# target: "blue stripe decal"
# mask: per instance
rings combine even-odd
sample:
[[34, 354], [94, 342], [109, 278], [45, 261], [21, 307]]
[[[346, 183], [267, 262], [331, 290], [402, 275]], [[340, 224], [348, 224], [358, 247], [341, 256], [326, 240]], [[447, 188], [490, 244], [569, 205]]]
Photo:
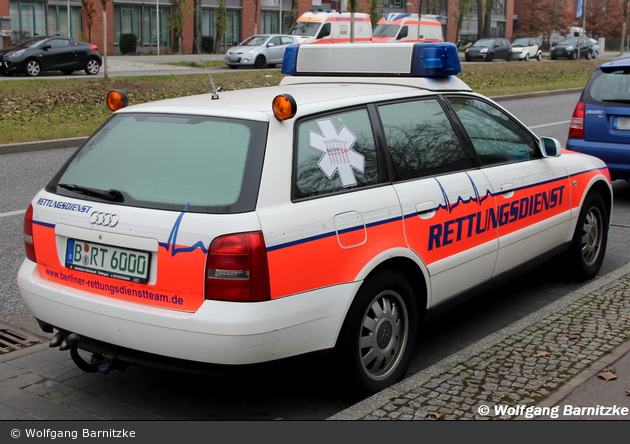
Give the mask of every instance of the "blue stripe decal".
[[33, 220], [33, 224], [43, 226], [49, 228], [55, 228], [55, 224], [47, 223], [42, 222]]
[[[489, 197], [494, 197], [498, 195], [504, 194], [504, 192], [493, 193], [488, 189], [484, 197], [480, 197], [477, 188], [470, 177], [475, 196], [465, 200], [459, 197], [457, 202], [448, 207], [442, 204], [438, 205], [434, 210], [427, 210], [420, 213], [414, 211], [413, 213], [403, 215], [402, 219], [407, 219], [412, 217], [416, 217], [420, 214], [424, 214], [443, 209], [452, 209], [461, 203], [466, 204], [472, 201], [477, 202], [480, 204]], [[330, 237], [337, 234], [333, 231], [305, 238], [268, 247], [266, 251], [270, 252]], [[509, 191], [519, 191], [543, 185], [566, 180], [581, 175], [596, 171], [601, 171], [603, 168], [594, 168], [571, 175], [568, 175], [529, 185], [514, 189]], [[401, 219], [397, 217], [375, 222], [366, 225], [368, 228], [389, 223], [400, 220]], [[362, 225], [353, 227], [340, 231], [340, 233], [345, 233], [363, 229]], [[444, 191], [440, 183], [440, 188], [444, 194]]]

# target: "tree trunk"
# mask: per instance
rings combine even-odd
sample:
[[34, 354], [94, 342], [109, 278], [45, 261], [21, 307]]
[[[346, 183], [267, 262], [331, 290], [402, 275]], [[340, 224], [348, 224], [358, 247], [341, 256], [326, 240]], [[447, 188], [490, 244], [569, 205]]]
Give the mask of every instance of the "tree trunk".
[[483, 9], [483, 0], [476, 0], [477, 8], [477, 39], [478, 39], [482, 38], [484, 30]]
[[201, 54], [202, 29], [202, 20], [201, 22], [202, 15], [201, 4], [201, 0], [194, 0], [194, 18], [193, 37], [193, 41], [192, 54]]

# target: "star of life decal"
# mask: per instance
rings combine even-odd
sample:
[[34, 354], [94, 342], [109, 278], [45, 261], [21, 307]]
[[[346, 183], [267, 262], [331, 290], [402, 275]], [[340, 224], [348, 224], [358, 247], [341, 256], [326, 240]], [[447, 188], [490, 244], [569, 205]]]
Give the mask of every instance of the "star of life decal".
[[309, 131], [309, 146], [323, 153], [318, 162], [318, 166], [330, 180], [337, 170], [343, 187], [349, 187], [357, 184], [354, 170], [364, 173], [364, 156], [352, 149], [357, 139], [355, 135], [344, 125], [338, 133], [331, 119], [316, 120], [321, 134], [314, 131]]

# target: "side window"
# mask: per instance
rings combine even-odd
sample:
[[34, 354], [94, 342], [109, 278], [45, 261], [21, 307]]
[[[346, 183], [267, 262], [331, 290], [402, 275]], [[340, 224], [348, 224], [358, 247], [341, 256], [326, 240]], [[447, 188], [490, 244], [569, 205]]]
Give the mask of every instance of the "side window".
[[50, 41], [50, 44], [52, 48], [60, 48], [65, 47], [69, 45], [69, 41], [67, 40], [58, 39], [54, 39]]
[[384, 105], [378, 107], [388, 147], [393, 161], [394, 175], [394, 180], [407, 180], [454, 171], [459, 171], [470, 167], [469, 161], [450, 123], [436, 98]]
[[293, 43], [293, 39], [290, 37], [281, 37], [281, 45], [289, 45]]
[[376, 184], [379, 180], [378, 158], [372, 128], [367, 110], [363, 109], [347, 111], [323, 116], [299, 122], [297, 130], [298, 137], [294, 165], [294, 175], [293, 198], [297, 199], [324, 195], [344, 190]]
[[[273, 45], [274, 46], [279, 46], [281, 44], [280, 39], [280, 37], [276, 36], [271, 39], [269, 43]], [[269, 47], [269, 44], [268, 45]]]
[[399, 40], [407, 37], [408, 35], [408, 26], [403, 26], [401, 29], [397, 38]]
[[448, 99], [469, 136], [483, 166], [520, 161], [541, 157], [540, 151], [538, 147], [538, 140], [531, 135], [516, 122], [499, 109], [484, 101], [472, 98], [450, 97]]
[[322, 27], [317, 37], [317, 39], [321, 39], [326, 37], [330, 35], [331, 33], [331, 24], [329, 23], [325, 23]]

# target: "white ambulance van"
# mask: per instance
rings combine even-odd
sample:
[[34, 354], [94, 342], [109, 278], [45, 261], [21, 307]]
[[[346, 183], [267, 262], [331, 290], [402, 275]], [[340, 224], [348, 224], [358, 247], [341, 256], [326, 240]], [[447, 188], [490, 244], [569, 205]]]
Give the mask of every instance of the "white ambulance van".
[[441, 25], [440, 16], [432, 15], [422, 15], [419, 25], [418, 14], [401, 13], [388, 13], [379, 22], [373, 31], [372, 40], [373, 43], [395, 42], [443, 42], [442, 23]]
[[289, 30], [288, 34], [296, 36], [301, 39], [301, 43], [347, 43], [351, 42], [351, 22], [354, 20], [354, 42], [357, 43], [371, 42], [372, 30], [371, 21], [369, 15], [364, 13], [354, 13], [354, 19], [351, 14], [347, 12], [343, 13], [328, 9], [323, 10], [319, 9], [313, 9], [299, 17], [293, 27]]
[[117, 110], [32, 199], [24, 218], [25, 257], [17, 278], [21, 296], [43, 330], [54, 335], [49, 345], [68, 351], [81, 370], [103, 373], [132, 364], [188, 369], [192, 366], [258, 364], [313, 352], [329, 351], [344, 387], [363, 395], [380, 391], [405, 377], [422, 321], [459, 301], [474, 296], [562, 252], [572, 280], [594, 278], [604, 260], [612, 202], [612, 188], [606, 163], [594, 157], [561, 150], [558, 140], [538, 136], [498, 104], [474, 91], [456, 76], [462, 71], [456, 46], [451, 43], [393, 43], [356, 45], [358, 44], [289, 45], [281, 67], [285, 76], [278, 86], [203, 94], [127, 106], [123, 92], [110, 92], [110, 108]]

